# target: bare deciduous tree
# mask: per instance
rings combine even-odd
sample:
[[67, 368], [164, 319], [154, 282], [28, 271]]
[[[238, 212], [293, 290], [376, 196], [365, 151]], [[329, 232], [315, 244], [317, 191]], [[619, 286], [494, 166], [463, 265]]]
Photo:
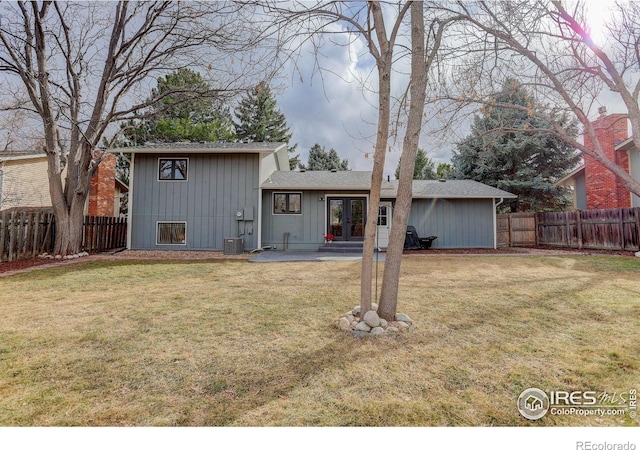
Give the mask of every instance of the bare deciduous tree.
[[37, 129], [32, 122], [32, 118], [23, 109], [14, 107], [10, 105], [4, 106], [0, 105], [0, 152], [14, 153], [19, 152], [25, 152], [30, 150], [41, 141], [40, 135]]
[[[217, 91], [238, 88], [238, 80], [252, 80], [250, 71], [265, 73], [260, 60], [242, 61], [241, 56], [261, 37], [260, 32], [244, 15], [245, 7], [237, 3], [199, 2], [83, 2], [75, 3], [48, 1], [21, 2], [2, 4], [0, 35], [0, 70], [6, 83], [26, 91], [29, 99], [28, 109], [36, 114], [41, 121], [45, 152], [48, 160], [49, 189], [56, 218], [56, 235], [55, 252], [62, 255], [77, 253], [81, 247], [83, 215], [91, 178], [103, 155], [97, 148], [110, 125], [119, 121], [140, 117], [139, 113], [153, 101], [160, 102], [162, 98], [146, 99], [141, 96], [149, 90], [148, 83], [156, 77], [182, 67], [201, 67], [210, 71]], [[207, 95], [199, 92], [192, 95]]]
[[348, 28], [347, 33], [361, 36], [365, 41], [369, 52], [376, 62], [378, 81], [377, 91], [378, 97], [378, 117], [373, 162], [373, 167], [367, 216], [364, 233], [364, 242], [361, 275], [361, 315], [370, 310], [372, 301], [373, 258], [375, 247], [376, 228], [385, 161], [390, 132], [391, 117], [391, 81], [394, 58], [394, 48], [405, 16], [409, 8], [409, 3], [400, 6], [399, 11], [390, 30], [388, 32], [381, 2], [373, 1], [357, 6], [348, 3], [332, 1], [310, 7], [304, 3], [293, 9], [284, 9], [271, 6], [271, 11], [276, 12], [283, 20], [276, 25], [283, 27], [297, 26], [296, 35], [306, 34], [311, 40], [314, 35], [323, 33], [332, 23], [343, 22]]
[[[373, 257], [385, 160], [391, 133], [396, 134], [398, 130], [392, 130], [392, 116], [408, 116], [401, 159], [401, 174], [394, 211], [394, 221], [387, 250], [379, 310], [380, 316], [391, 321], [396, 315], [400, 270], [406, 227], [411, 206], [413, 172], [422, 124], [427, 82], [427, 73], [434, 62], [446, 27], [455, 19], [449, 18], [442, 20], [436, 17], [431, 17], [428, 38], [425, 34], [424, 2], [404, 2], [383, 8], [384, 2], [370, 1], [364, 6], [355, 6], [341, 2], [332, 2], [296, 10], [278, 10], [288, 25], [295, 20], [314, 18], [319, 22], [305, 23], [308, 34], [321, 33], [326, 26], [338, 22], [346, 23], [349, 33], [361, 36], [366, 43], [369, 53], [375, 60], [377, 72], [378, 117], [373, 159], [373, 168], [365, 229], [361, 276], [361, 315], [371, 309], [372, 299]], [[392, 103], [392, 76], [400, 61], [411, 56], [411, 74], [403, 98], [396, 98], [397, 103]], [[411, 10], [411, 37], [401, 42], [399, 33], [405, 28], [407, 14]], [[399, 109], [393, 114], [394, 105]], [[409, 103], [406, 95], [410, 92]], [[411, 42], [409, 50], [406, 42]]]
[[[522, 109], [538, 116], [551, 126], [543, 130], [553, 134], [597, 161], [617, 176], [631, 192], [640, 195], [640, 182], [632, 177], [625, 169], [605, 156], [592, 122], [594, 110], [605, 93], [625, 109], [632, 127], [633, 138], [637, 144], [640, 130], [640, 51], [640, 5], [636, 2], [606, 4], [611, 14], [604, 41], [595, 40], [590, 34], [589, 22], [606, 19], [589, 14], [589, 3], [583, 1], [568, 3], [558, 1], [525, 0], [521, 1], [471, 2], [456, 2], [447, 6], [440, 4], [435, 6], [446, 12], [463, 15], [466, 21], [457, 28], [457, 48], [451, 47], [451, 63], [441, 85], [444, 98], [458, 101], [458, 106], [473, 103], [482, 104], [484, 108], [515, 107], [497, 102], [486, 94], [498, 91], [497, 87], [511, 76], [519, 80], [544, 104]], [[593, 144], [590, 148], [571, 135], [554, 117], [562, 117], [561, 110], [576, 117]]]
[[420, 138], [426, 94], [428, 69], [425, 48], [425, 29], [423, 7], [422, 2], [411, 2], [411, 60], [410, 101], [407, 125], [403, 143], [403, 149], [400, 161], [399, 180], [394, 211], [394, 222], [390, 232], [378, 314], [386, 320], [394, 320], [396, 315], [401, 263], [407, 226], [412, 200], [412, 189], [414, 169]]

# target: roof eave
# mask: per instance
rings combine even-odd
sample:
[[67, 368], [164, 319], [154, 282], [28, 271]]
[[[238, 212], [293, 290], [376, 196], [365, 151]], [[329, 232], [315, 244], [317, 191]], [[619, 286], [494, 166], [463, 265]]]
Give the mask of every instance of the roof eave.
[[263, 143], [256, 143], [255, 146], [238, 147], [231, 144], [227, 146], [222, 145], [218, 147], [204, 147], [190, 146], [180, 147], [179, 145], [174, 147], [166, 147], [161, 145], [157, 146], [123, 147], [108, 149], [105, 152], [114, 154], [125, 153], [150, 154], [230, 154], [234, 153], [251, 154], [275, 153], [286, 147], [286, 143], [282, 143], [277, 146], [260, 145]]
[[417, 199], [491, 199], [502, 198], [506, 199], [509, 198], [514, 199], [518, 196], [514, 194], [509, 194], [507, 195], [488, 195], [484, 196], [476, 195], [427, 195], [413, 195], [412, 198]]
[[564, 177], [554, 183], [557, 186], [563, 185], [568, 180], [573, 178], [582, 171], [586, 170], [584, 164], [577, 168], [572, 171]]
[[634, 141], [632, 137], [629, 138], [621, 142], [615, 146], [615, 150], [618, 151], [627, 151], [636, 148], [635, 142]]
[[361, 190], [369, 191], [371, 187], [367, 186], [347, 186], [325, 185], [321, 186], [315, 185], [274, 185], [267, 181], [262, 184], [262, 189], [279, 190], [306, 190], [315, 191], [319, 190], [326, 191], [336, 190], [345, 191], [363, 191]]
[[46, 159], [46, 154], [42, 153], [43, 154], [39, 154], [17, 155], [0, 155], [0, 161], [17, 161], [21, 160], [40, 159]]

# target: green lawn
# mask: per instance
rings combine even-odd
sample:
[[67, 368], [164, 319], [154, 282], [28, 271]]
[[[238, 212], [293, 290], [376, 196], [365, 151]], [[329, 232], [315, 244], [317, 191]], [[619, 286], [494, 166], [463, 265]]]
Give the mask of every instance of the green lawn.
[[368, 339], [355, 338], [335, 328], [336, 319], [359, 302], [359, 262], [321, 262], [260, 264], [243, 261], [127, 261], [87, 263], [14, 275], [0, 279], [0, 426], [127, 426], [445, 426], [504, 426], [555, 425], [588, 426], [638, 425], [637, 417], [547, 416], [535, 422], [520, 417], [515, 402], [525, 387], [617, 393], [640, 388], [640, 258], [575, 256], [567, 257], [481, 256], [406, 256], [403, 263], [399, 309], [414, 319], [414, 331], [399, 336]]

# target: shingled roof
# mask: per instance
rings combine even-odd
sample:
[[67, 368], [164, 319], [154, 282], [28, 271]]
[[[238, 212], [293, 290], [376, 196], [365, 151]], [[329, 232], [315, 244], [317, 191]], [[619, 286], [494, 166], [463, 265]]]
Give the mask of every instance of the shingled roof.
[[[487, 185], [473, 180], [414, 180], [412, 192], [413, 198], [518, 198], [514, 194]], [[393, 186], [394, 198], [398, 182], [394, 180], [390, 182]]]
[[294, 189], [315, 190], [338, 189], [361, 190], [370, 190], [371, 176], [372, 172], [368, 171], [278, 171], [272, 174], [267, 181], [263, 183], [262, 187], [266, 189]]
[[[273, 173], [262, 185], [262, 189], [332, 190], [370, 190], [372, 171], [279, 171]], [[508, 192], [471, 180], [413, 180], [413, 198], [516, 198], [517, 196]], [[396, 198], [398, 180], [391, 181], [383, 181], [381, 198]]]

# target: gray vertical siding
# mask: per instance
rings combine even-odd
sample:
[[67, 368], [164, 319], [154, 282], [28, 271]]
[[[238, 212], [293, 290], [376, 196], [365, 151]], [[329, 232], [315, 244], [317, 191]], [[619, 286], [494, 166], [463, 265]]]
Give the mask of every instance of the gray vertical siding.
[[[245, 250], [257, 248], [257, 213], [259, 190], [259, 155], [253, 154], [243, 155], [219, 154], [159, 155], [136, 154], [131, 217], [131, 248], [137, 249], [200, 250], [223, 250], [225, 238], [237, 236], [243, 232]], [[157, 221], [187, 221], [186, 245], [156, 246], [156, 225]], [[189, 157], [188, 181], [158, 181], [158, 157], [166, 158]], [[235, 211], [252, 207], [254, 213], [253, 221], [239, 222], [235, 220]]]
[[[262, 241], [263, 246], [276, 246], [278, 250], [282, 250], [284, 233], [289, 233], [289, 239], [288, 250], [317, 250], [324, 241], [326, 218], [326, 197], [335, 195], [358, 196], [365, 194], [364, 192], [353, 192], [342, 194], [337, 194], [333, 191], [299, 191], [294, 190], [279, 191], [267, 190], [263, 191]], [[273, 192], [302, 192], [302, 215], [279, 215], [273, 214]]]
[[[640, 180], [640, 153], [637, 148], [632, 148], [634, 149], [629, 150], [629, 157], [630, 173], [632, 177], [636, 180]], [[640, 207], [640, 197], [632, 193], [631, 204], [632, 207]]]
[[434, 235], [438, 237], [431, 245], [435, 248], [494, 248], [494, 236], [493, 199], [415, 199], [413, 202], [408, 224], [415, 226], [419, 236], [424, 237]]
[[[433, 242], [433, 248], [493, 248], [495, 240], [493, 199], [414, 199], [408, 225], [415, 226], [420, 237], [435, 235], [439, 238]], [[326, 200], [319, 202], [319, 198], [336, 195], [335, 191], [303, 191], [302, 215], [273, 215], [273, 191], [263, 191], [262, 244], [276, 246], [278, 250], [282, 250], [284, 232], [289, 232], [289, 250], [315, 250], [322, 244], [325, 231]], [[301, 192], [291, 190], [278, 192]], [[343, 195], [355, 195], [353, 193]]]

